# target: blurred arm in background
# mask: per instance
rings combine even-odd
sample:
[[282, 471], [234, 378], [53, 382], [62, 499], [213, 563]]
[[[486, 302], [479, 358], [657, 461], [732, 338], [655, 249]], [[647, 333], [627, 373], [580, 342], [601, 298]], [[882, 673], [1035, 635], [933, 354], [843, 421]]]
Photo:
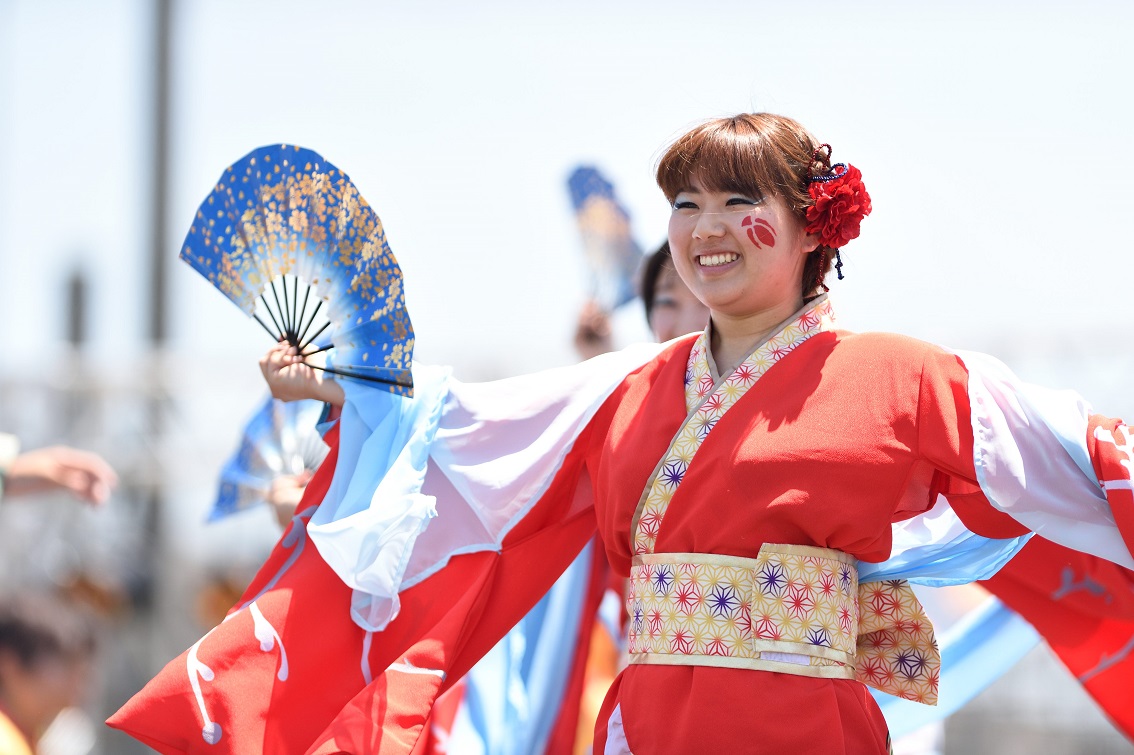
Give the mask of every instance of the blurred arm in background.
[[0, 433], [0, 496], [27, 495], [62, 490], [89, 504], [100, 505], [106, 501], [117, 482], [117, 474], [101, 456], [91, 452], [65, 446], [55, 446], [19, 453], [19, 444], [15, 436]]
[[273, 479], [267, 497], [267, 501], [271, 506], [276, 519], [281, 528], [286, 528], [292, 520], [307, 484], [313, 476], [313, 472], [305, 471], [296, 475], [281, 475]]
[[581, 309], [577, 322], [573, 341], [576, 351], [581, 359], [585, 360], [614, 350], [610, 315], [596, 300], [588, 300]]

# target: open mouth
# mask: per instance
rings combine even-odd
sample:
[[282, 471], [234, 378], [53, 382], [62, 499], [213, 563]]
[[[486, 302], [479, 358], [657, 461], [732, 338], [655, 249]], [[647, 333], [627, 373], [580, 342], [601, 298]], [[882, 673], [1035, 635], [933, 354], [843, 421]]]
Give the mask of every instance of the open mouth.
[[739, 259], [739, 255], [731, 252], [718, 253], [697, 256], [698, 264], [704, 267], [713, 267], [722, 266], [735, 261]]

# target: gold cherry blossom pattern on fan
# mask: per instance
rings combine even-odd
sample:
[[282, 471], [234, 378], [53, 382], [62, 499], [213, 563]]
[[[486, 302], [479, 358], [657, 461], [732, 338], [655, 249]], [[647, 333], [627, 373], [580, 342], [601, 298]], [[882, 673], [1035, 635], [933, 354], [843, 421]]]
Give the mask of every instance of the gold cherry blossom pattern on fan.
[[[336, 326], [332, 332], [334, 367], [365, 378], [398, 382], [388, 389], [409, 394], [412, 381], [409, 373], [415, 336], [405, 306], [402, 274], [389, 245], [380, 219], [346, 174], [315, 152], [292, 145], [272, 145], [255, 150], [225, 170], [214, 189], [201, 204], [183, 245], [181, 257], [249, 315], [255, 312], [257, 298], [280, 277], [293, 276], [293, 287], [301, 280], [326, 306], [326, 317]], [[289, 322], [287, 330], [291, 341], [299, 323]]]

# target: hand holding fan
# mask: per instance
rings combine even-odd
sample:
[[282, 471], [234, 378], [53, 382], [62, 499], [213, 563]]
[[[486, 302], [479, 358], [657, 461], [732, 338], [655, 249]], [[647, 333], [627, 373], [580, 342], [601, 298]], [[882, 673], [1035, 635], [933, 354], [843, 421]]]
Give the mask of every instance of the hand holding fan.
[[[180, 256], [278, 340], [286, 340], [305, 357], [332, 348], [327, 366], [309, 365], [340, 376], [383, 384], [390, 392], [412, 396], [411, 360], [414, 341], [412, 326], [405, 307], [402, 274], [386, 240], [381, 221], [346, 174], [309, 149], [280, 144], [259, 148], [225, 170], [213, 191], [205, 198], [187, 235]], [[330, 327], [331, 346], [311, 349], [314, 340]]]
[[322, 462], [329, 450], [318, 431], [317, 426], [324, 405], [316, 401], [283, 402], [269, 397], [244, 428], [238, 449], [222, 468], [217, 498], [207, 520], [214, 521], [265, 502], [274, 479], [281, 475], [299, 475], [305, 471], [314, 472]]

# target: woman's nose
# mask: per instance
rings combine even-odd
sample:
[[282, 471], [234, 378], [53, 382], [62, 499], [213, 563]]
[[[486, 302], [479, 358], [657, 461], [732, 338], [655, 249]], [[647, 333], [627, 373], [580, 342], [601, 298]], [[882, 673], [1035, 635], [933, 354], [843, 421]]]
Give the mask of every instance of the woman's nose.
[[701, 239], [724, 235], [725, 227], [724, 219], [720, 213], [701, 213], [698, 217], [693, 230], [693, 237]]

